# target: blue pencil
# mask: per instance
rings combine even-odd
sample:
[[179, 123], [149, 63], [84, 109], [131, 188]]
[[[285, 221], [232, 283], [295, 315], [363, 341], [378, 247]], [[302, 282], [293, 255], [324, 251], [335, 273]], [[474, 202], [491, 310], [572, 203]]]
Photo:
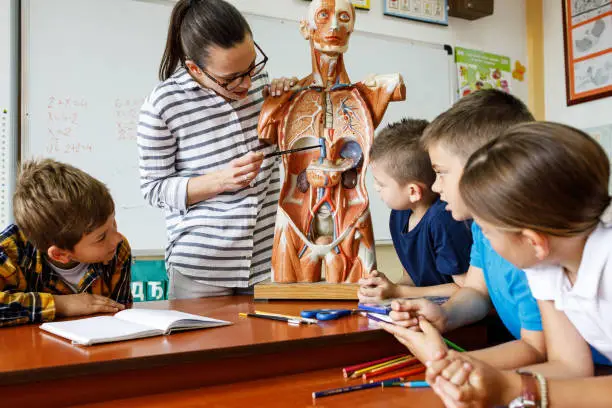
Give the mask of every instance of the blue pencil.
[[396, 387], [417, 388], [428, 388], [431, 386], [425, 381], [412, 381], [404, 382], [388, 381], [384, 381], [383, 383], [383, 387]]
[[338, 388], [321, 391], [313, 392], [311, 397], [314, 399], [334, 395], [346, 393], [361, 390], [381, 387], [383, 382], [376, 382], [372, 383], [368, 383], [360, 384], [352, 386]]
[[381, 314], [388, 315], [392, 309], [391, 308], [390, 306], [379, 305], [373, 304], [366, 304], [358, 303], [358, 308], [364, 311], [369, 312]]

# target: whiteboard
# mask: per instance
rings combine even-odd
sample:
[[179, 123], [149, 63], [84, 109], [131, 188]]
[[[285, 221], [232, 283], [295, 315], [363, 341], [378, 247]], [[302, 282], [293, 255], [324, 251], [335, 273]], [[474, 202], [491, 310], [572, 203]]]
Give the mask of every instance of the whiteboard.
[[[136, 255], [162, 255], [167, 240], [162, 211], [151, 207], [142, 198], [139, 187], [138, 156], [136, 145], [136, 127], [140, 105], [157, 83], [157, 71], [164, 46], [171, 5], [127, 0], [24, 0], [23, 107], [26, 118], [22, 135], [22, 158], [48, 156], [73, 164], [105, 182], [109, 187], [116, 203], [116, 212], [119, 228], [129, 240]], [[407, 85], [408, 101], [400, 103], [392, 103], [381, 126], [406, 116], [431, 119], [448, 107], [452, 99], [449, 57], [441, 46], [431, 46], [400, 39], [356, 32], [352, 39], [346, 59], [347, 70], [353, 81], [361, 80], [369, 73], [402, 72]], [[286, 76], [303, 76], [309, 73], [310, 59], [308, 44], [299, 34], [297, 22], [247, 14], [255, 39], [270, 58], [268, 67], [271, 77]], [[388, 221], [389, 211], [373, 191], [371, 176], [367, 176], [376, 241], [389, 240]]]
[[171, 6], [123, 0], [26, 0], [25, 4], [24, 37], [24, 109], [27, 119], [22, 138], [23, 158], [49, 156], [79, 167], [107, 184], [115, 200], [118, 228], [128, 239], [135, 254], [163, 254], [166, 242], [166, 234], [162, 211], [147, 204], [140, 193], [136, 136], [138, 114], [142, 103], [158, 82], [157, 70], [163, 51]]
[[18, 100], [17, 94], [18, 90], [18, 65], [16, 60], [18, 41], [18, 28], [19, 8], [16, 0], [0, 0], [0, 7], [0, 223], [2, 227], [13, 221], [12, 210], [12, 194], [15, 182], [17, 140]]

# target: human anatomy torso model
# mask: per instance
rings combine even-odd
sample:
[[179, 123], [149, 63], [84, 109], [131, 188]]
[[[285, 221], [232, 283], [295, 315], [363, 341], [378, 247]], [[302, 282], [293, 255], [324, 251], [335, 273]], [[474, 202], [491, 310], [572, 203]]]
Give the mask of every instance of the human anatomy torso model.
[[280, 97], [268, 98], [264, 104], [258, 126], [260, 138], [269, 143], [276, 143], [283, 150], [318, 145], [316, 149], [284, 155], [282, 163], [285, 176], [280, 195], [276, 224], [272, 259], [273, 281], [282, 283], [303, 282], [354, 283], [374, 269], [376, 265], [374, 241], [365, 176], [375, 129], [380, 122], [389, 102], [405, 100], [405, 87], [399, 74], [371, 76], [360, 82], [351, 84], [342, 59], [355, 21], [355, 11], [349, 0], [314, 0], [309, 10], [309, 21], [302, 21], [300, 29], [305, 38], [310, 41], [312, 58], [312, 73], [299, 81], [298, 85]]

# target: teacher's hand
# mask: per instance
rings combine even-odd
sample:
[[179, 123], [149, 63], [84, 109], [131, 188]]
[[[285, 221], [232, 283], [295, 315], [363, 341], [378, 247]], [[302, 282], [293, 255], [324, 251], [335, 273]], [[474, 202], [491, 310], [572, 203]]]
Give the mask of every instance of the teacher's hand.
[[264, 97], [271, 96], [279, 96], [285, 92], [289, 91], [292, 87], [298, 83], [298, 78], [295, 77], [289, 78], [282, 77], [277, 79], [273, 79], [270, 84], [264, 88]]
[[221, 171], [221, 185], [223, 191], [234, 191], [245, 187], [249, 185], [257, 175], [261, 167], [265, 155], [261, 152], [250, 152], [230, 162], [229, 167]]

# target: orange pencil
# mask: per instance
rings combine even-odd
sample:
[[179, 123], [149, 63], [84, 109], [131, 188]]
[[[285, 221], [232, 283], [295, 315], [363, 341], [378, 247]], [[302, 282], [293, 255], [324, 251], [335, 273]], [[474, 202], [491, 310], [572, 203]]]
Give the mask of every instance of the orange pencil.
[[405, 361], [401, 361], [384, 367], [372, 370], [363, 374], [363, 380], [368, 380], [373, 377], [377, 376], [401, 369], [406, 369], [404, 368], [417, 364], [421, 364], [417, 358], [412, 358]]
[[[408, 369], [410, 370], [392, 372], [386, 375], [378, 377], [376, 380], [376, 382], [383, 381], [391, 379], [396, 379], [398, 378], [402, 380], [406, 379], [407, 377], [425, 372], [426, 368], [425, 366], [419, 366], [419, 367]], [[369, 383], [375, 382], [371, 379], [370, 378]]]
[[408, 357], [408, 355], [396, 355], [372, 361], [358, 364], [343, 368], [343, 374], [345, 378], [346, 378], [354, 372], [360, 369], [370, 367], [375, 365], [393, 360], [402, 357]]

